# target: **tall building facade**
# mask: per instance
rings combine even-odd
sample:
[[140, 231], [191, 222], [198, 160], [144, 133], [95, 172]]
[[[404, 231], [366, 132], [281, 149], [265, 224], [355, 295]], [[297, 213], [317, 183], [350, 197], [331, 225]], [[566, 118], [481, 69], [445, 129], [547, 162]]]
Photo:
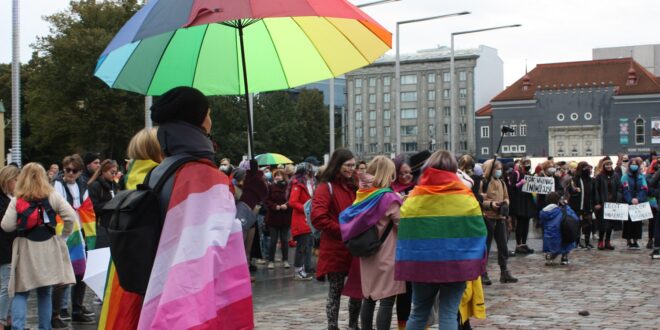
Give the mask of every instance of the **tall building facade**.
[[660, 44], [653, 45], [640, 45], [616, 47], [596, 48], [592, 50], [592, 59], [595, 60], [608, 59], [627, 58], [631, 57], [647, 70], [656, 76], [660, 76]]
[[[369, 159], [380, 154], [388, 154], [396, 152], [396, 128], [401, 130], [401, 152], [412, 153], [426, 149], [450, 149], [450, 133], [459, 149], [454, 151], [458, 153], [474, 153], [476, 149], [474, 138], [474, 112], [503, 89], [503, 62], [499, 57], [496, 49], [481, 45], [478, 49], [455, 50], [455, 78], [458, 101], [455, 118], [450, 114], [450, 48], [444, 47], [419, 51], [413, 54], [405, 54], [400, 57], [401, 88], [399, 95], [395, 95], [395, 57], [387, 55], [368, 66], [346, 74], [347, 106], [346, 118], [347, 128], [346, 148], [350, 148], [360, 159]], [[396, 97], [400, 97], [401, 105], [400, 114], [396, 113]], [[457, 131], [451, 132], [451, 120], [457, 121]], [[396, 115], [401, 117], [401, 128], [396, 127]]]

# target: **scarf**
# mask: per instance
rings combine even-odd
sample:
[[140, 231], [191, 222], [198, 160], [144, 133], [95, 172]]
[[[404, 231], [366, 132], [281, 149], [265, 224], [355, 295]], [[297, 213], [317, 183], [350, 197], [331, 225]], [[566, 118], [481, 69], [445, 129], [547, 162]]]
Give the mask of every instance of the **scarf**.
[[203, 132], [201, 128], [182, 121], [162, 123], [158, 128], [157, 133], [157, 137], [164, 155], [167, 157], [182, 153], [187, 153], [193, 156], [204, 158], [214, 161], [215, 155], [212, 142], [208, 136]]
[[392, 203], [402, 204], [401, 198], [389, 188], [368, 188], [366, 189], [359, 189], [357, 193], [355, 202], [349, 207], [340, 213], [339, 219], [340, 229], [343, 241], [346, 241], [363, 233], [377, 224], [379, 220], [383, 217]]
[[480, 207], [471, 190], [465, 186], [456, 173], [429, 168], [424, 171], [420, 180], [401, 207], [401, 218], [398, 229], [395, 269], [395, 280], [432, 283], [443, 283], [475, 280], [485, 271], [486, 253], [486, 236], [487, 232]]

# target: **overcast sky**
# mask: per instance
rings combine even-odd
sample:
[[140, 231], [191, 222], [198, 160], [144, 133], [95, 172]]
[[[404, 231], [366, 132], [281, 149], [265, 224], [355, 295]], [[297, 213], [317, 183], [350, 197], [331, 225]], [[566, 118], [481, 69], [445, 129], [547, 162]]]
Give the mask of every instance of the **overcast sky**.
[[[403, 53], [443, 45], [449, 46], [451, 32], [519, 23], [523, 27], [456, 37], [456, 48], [471, 48], [482, 44], [497, 48], [504, 63], [505, 87], [524, 75], [526, 60], [530, 70], [537, 64], [591, 59], [591, 48], [660, 43], [660, 18], [660, 1], [651, 0], [452, 0], [403, 0], [397, 2], [362, 8], [370, 15], [394, 33], [396, 21], [419, 18], [461, 11], [472, 11], [471, 15], [401, 26], [401, 49]], [[30, 44], [34, 43], [36, 37], [49, 34], [49, 27], [42, 17], [67, 8], [69, 0], [22, 0], [21, 5], [21, 61], [26, 62], [31, 56]], [[11, 62], [11, 0], [1, 0], [0, 5], [0, 63]], [[373, 0], [349, 0], [356, 5]]]

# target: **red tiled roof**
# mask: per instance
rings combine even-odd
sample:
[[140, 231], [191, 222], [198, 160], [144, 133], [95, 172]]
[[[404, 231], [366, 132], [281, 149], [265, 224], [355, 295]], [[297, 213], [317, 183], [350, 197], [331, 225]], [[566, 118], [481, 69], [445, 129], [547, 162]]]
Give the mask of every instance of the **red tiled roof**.
[[492, 108], [491, 104], [488, 104], [477, 111], [476, 110], [475, 116], [491, 116], [492, 114]]
[[[530, 86], [525, 92], [523, 88], [523, 76], [513, 84], [495, 97], [490, 101], [526, 100], [534, 98], [535, 92], [539, 89], [560, 89], [590, 86], [610, 85], [618, 86], [618, 95], [654, 94], [660, 92], [660, 78], [655, 76], [638, 63], [630, 58], [612, 59], [572, 62], [544, 64], [540, 64], [527, 74], [530, 79]], [[627, 86], [628, 71], [631, 67], [631, 63], [637, 74], [638, 80], [636, 85]]]

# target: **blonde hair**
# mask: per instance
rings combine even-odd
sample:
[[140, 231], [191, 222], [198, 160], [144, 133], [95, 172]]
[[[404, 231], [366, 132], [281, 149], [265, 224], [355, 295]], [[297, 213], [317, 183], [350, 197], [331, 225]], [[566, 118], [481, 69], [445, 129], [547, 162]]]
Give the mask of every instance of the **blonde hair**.
[[156, 132], [157, 132], [156, 128], [144, 128], [134, 135], [130, 142], [127, 150], [127, 154], [130, 159], [139, 160], [151, 160], [158, 163], [162, 162], [162, 154], [160, 145], [158, 141]]
[[458, 169], [458, 164], [455, 158], [450, 151], [442, 150], [438, 150], [431, 155], [425, 164], [424, 169], [429, 168], [433, 168], [447, 171], [451, 172], [456, 173]]
[[47, 198], [53, 192], [53, 188], [50, 184], [44, 168], [40, 164], [32, 162], [25, 165], [18, 176], [15, 191], [15, 196], [18, 198], [22, 198], [29, 201]]
[[380, 188], [384, 188], [390, 186], [395, 176], [396, 172], [395, 165], [393, 161], [386, 157], [381, 155], [382, 156], [377, 156], [372, 159], [367, 166], [366, 173], [374, 176], [373, 187]]
[[1, 167], [0, 172], [0, 188], [4, 194], [9, 195], [9, 182], [12, 180], [17, 178], [20, 172], [17, 166], [11, 165]]

